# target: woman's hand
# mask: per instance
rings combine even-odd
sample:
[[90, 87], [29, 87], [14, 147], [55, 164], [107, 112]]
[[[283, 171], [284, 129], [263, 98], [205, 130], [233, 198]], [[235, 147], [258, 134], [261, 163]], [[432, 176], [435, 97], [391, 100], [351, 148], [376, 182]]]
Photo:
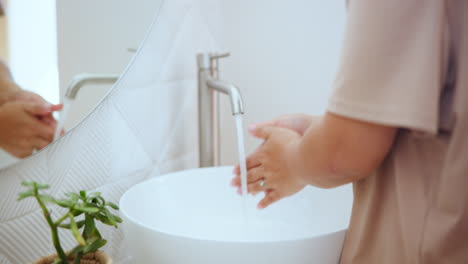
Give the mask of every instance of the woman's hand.
[[24, 158], [32, 154], [34, 150], [40, 150], [52, 142], [54, 133], [56, 126], [47, 124], [37, 118], [39, 116], [47, 116], [51, 115], [54, 108], [49, 104], [41, 104], [26, 102], [21, 102], [19, 101], [6, 103], [0, 106], [0, 147], [14, 156], [20, 158]]
[[270, 121], [265, 122], [251, 125], [248, 130], [255, 130], [255, 129], [267, 126], [280, 127], [289, 129], [294, 131], [301, 135], [304, 135], [305, 131], [318, 120], [319, 117], [303, 114], [290, 114], [281, 116]]
[[[305, 135], [306, 130], [313, 126], [318, 122], [320, 117], [303, 114], [287, 114], [271, 120], [266, 122], [259, 123], [250, 125], [249, 127], [249, 131], [253, 136], [256, 130], [260, 129], [267, 126], [274, 127], [283, 128], [291, 130], [297, 133], [301, 136]], [[236, 174], [240, 174], [240, 168], [238, 163], [235, 167], [233, 172]]]
[[[260, 192], [265, 192], [265, 198], [259, 203], [258, 208], [262, 209], [281, 199], [292, 195], [303, 189], [307, 185], [302, 179], [291, 173], [289, 161], [290, 154], [295, 151], [302, 137], [300, 133], [289, 129], [270, 126], [262, 126], [250, 131], [252, 135], [264, 140], [264, 143], [252, 154], [246, 159], [248, 172], [247, 176], [248, 188], [248, 192], [252, 194], [256, 194]], [[235, 171], [236, 175], [232, 182], [233, 186], [240, 188], [240, 173], [238, 167]]]

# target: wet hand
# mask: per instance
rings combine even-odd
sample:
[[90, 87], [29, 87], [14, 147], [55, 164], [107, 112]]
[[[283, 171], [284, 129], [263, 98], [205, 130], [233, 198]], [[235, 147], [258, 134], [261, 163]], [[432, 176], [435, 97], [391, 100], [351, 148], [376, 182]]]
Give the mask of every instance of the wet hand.
[[[318, 122], [320, 117], [316, 116], [309, 115], [303, 114], [287, 114], [265, 122], [249, 125], [249, 132], [255, 136], [255, 131], [264, 127], [268, 127], [269, 126], [283, 128], [291, 130], [297, 133], [302, 136], [303, 136], [307, 129], [314, 125]], [[238, 164], [233, 171], [239, 173], [240, 168]]]
[[[250, 194], [265, 193], [265, 197], [259, 203], [258, 208], [262, 209], [281, 199], [292, 195], [303, 189], [307, 184], [300, 178], [294, 175], [289, 167], [289, 161], [291, 154], [295, 152], [302, 138], [301, 134], [290, 129], [267, 126], [261, 126], [250, 130], [251, 135], [264, 140], [263, 144], [253, 153], [246, 159], [248, 174], [247, 172], [248, 191]], [[236, 175], [231, 184], [239, 189], [241, 183], [239, 166], [236, 166], [234, 172]]]

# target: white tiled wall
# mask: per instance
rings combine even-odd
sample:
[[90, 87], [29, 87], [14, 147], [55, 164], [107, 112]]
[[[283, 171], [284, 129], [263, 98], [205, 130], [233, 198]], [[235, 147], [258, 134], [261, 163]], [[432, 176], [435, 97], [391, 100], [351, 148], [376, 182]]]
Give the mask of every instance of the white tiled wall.
[[[230, 1], [220, 1], [222, 17], [224, 22], [224, 45], [226, 50], [231, 51], [231, 57], [223, 60], [220, 65], [222, 78], [236, 83], [242, 92], [245, 103], [245, 124], [267, 120], [282, 114], [299, 112], [313, 114], [320, 114], [324, 112], [337, 68], [345, 22], [345, 1], [297, 0], [232, 0]], [[238, 161], [236, 148], [234, 122], [230, 115], [229, 102], [224, 98], [222, 102], [222, 164], [232, 164]], [[247, 151], [252, 151], [259, 142], [248, 135], [246, 139]]]

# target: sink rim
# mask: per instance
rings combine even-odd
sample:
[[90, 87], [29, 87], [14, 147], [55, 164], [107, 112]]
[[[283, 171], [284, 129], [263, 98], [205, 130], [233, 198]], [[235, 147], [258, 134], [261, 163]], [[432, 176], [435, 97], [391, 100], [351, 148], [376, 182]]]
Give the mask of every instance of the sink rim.
[[259, 244], [260, 243], [265, 244], [298, 242], [315, 239], [328, 236], [336, 235], [337, 233], [346, 232], [349, 228], [338, 228], [331, 232], [318, 233], [315, 235], [295, 238], [275, 239], [250, 239], [246, 240], [238, 239], [224, 240], [209, 238], [202, 238], [195, 236], [188, 236], [174, 233], [148, 225], [142, 222], [129, 214], [126, 210], [123, 204], [131, 191], [139, 186], [153, 182], [161, 182], [168, 178], [177, 174], [189, 173], [195, 171], [221, 169], [231, 169], [232, 171], [233, 166], [221, 166], [217, 167], [197, 168], [177, 171], [165, 174], [148, 179], [133, 186], [124, 193], [119, 201], [120, 212], [124, 218], [124, 230], [125, 228], [125, 220], [133, 222], [130, 224], [136, 225], [145, 229], [167, 236], [182, 239], [186, 239], [194, 241], [198, 241], [222, 243], [242, 244], [251, 243]]

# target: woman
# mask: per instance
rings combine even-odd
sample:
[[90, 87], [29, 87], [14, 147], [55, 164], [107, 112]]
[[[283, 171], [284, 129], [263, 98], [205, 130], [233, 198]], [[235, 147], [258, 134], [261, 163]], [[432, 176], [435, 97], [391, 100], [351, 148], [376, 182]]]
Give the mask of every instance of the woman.
[[[260, 209], [299, 191], [307, 185], [329, 188], [348, 183], [354, 183], [354, 202], [352, 216], [340, 263], [467, 263], [468, 257], [468, 142], [467, 136], [468, 128], [468, 2], [461, 0], [350, 0], [346, 35], [340, 68], [327, 113], [323, 116], [291, 115], [251, 127], [250, 132], [255, 136], [264, 140], [263, 144], [247, 158], [249, 193], [265, 192], [265, 197], [259, 204]], [[240, 187], [239, 170], [237, 166], [233, 185]]]

